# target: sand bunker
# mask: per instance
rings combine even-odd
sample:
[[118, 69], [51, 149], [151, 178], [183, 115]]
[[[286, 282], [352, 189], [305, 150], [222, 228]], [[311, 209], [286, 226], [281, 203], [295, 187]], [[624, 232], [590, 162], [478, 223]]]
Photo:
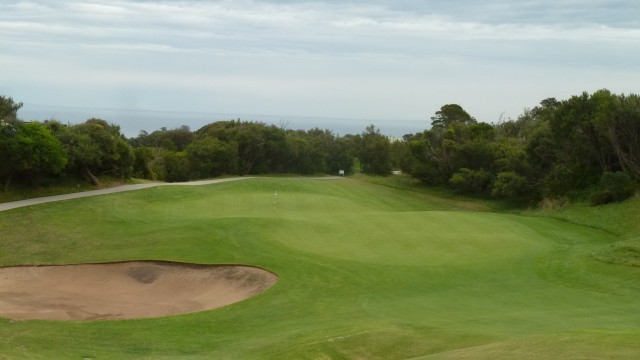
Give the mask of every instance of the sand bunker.
[[124, 319], [158, 317], [207, 310], [235, 303], [265, 291], [277, 281], [277, 275], [255, 267], [229, 265], [219, 266], [150, 261], [135, 261], [122, 263], [0, 268], [0, 317], [15, 319], [76, 320], [111, 319]]

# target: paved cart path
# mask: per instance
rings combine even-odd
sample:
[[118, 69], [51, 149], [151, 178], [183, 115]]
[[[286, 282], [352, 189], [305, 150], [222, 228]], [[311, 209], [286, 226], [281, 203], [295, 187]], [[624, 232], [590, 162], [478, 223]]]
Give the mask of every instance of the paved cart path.
[[234, 178], [230, 178], [174, 183], [164, 183], [162, 182], [126, 185], [103, 189], [51, 196], [30, 199], [4, 203], [0, 203], [0, 211], [4, 211], [16, 208], [51, 202], [67, 200], [100, 195], [143, 189], [160, 186], [174, 186], [178, 185], [183, 186], [191, 186], [204, 185], [249, 179], [254, 177], [236, 177]]

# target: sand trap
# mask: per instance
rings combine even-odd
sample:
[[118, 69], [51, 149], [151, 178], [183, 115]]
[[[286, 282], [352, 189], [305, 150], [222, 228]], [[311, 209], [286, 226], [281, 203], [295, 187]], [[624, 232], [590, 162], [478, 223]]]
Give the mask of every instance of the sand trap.
[[106, 264], [91, 264], [60, 266], [32, 266], [0, 268], [0, 316], [18, 320], [27, 319], [67, 320], [123, 319], [158, 317], [206, 310], [224, 306], [249, 298], [266, 290], [278, 280], [275, 274], [255, 267], [228, 265], [221, 266], [149, 261], [135, 261]]

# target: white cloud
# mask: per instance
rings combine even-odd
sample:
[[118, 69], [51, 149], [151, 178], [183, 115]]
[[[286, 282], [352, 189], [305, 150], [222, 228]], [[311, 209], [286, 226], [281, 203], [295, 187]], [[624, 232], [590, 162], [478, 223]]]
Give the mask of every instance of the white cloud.
[[607, 87], [619, 91], [632, 90], [639, 73], [636, 65], [640, 60], [640, 23], [636, 1], [611, 1], [606, 7], [602, 1], [523, 1], [519, 2], [452, 0], [446, 2], [384, 1], [190, 1], [143, 1], [125, 0], [103, 1], [69, 1], [0, 2], [0, 78], [12, 97], [37, 103], [66, 102], [65, 106], [80, 98], [94, 106], [122, 106], [125, 97], [135, 98], [136, 106], [181, 110], [180, 106], [200, 111], [289, 114], [341, 117], [382, 117], [424, 118], [444, 103], [459, 102], [479, 118], [493, 119], [506, 110], [510, 116], [545, 97]]
[[450, 15], [417, 13], [393, 10], [377, 5], [368, 6], [343, 4], [300, 3], [284, 5], [254, 1], [211, 2], [141, 2], [119, 0], [107, 3], [53, 2], [52, 6], [36, 6], [19, 3], [15, 7], [5, 6], [3, 10], [7, 15], [0, 24], [3, 33], [26, 32], [44, 42], [84, 42], [123, 39], [133, 42], [150, 43], [149, 38], [155, 38], [154, 43], [175, 47], [180, 43], [194, 48], [221, 45], [219, 41], [226, 38], [244, 42], [236, 45], [247, 48], [275, 46], [294, 49], [300, 46], [317, 45], [317, 52], [341, 52], [330, 46], [338, 37], [352, 49], [365, 48], [373, 43], [398, 39], [402, 41], [437, 40], [523, 40], [610, 41], [640, 42], [640, 28], [616, 28], [601, 24], [550, 24], [507, 22], [497, 23], [458, 19]]

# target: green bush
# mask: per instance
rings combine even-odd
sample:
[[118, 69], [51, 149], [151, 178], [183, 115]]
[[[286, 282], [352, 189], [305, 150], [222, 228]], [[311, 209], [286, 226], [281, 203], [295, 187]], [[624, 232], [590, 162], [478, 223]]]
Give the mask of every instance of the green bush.
[[620, 171], [618, 172], [606, 172], [602, 175], [598, 189], [591, 194], [591, 204], [595, 206], [613, 202], [617, 202], [622, 201], [632, 196], [636, 189], [636, 185], [631, 177], [625, 172]]
[[466, 168], [461, 168], [458, 172], [454, 173], [448, 182], [455, 188], [466, 193], [481, 193], [488, 189], [492, 175], [488, 172], [483, 170], [473, 170]]
[[500, 172], [497, 176], [492, 187], [492, 196], [500, 198], [511, 198], [519, 196], [524, 194], [527, 192], [528, 188], [527, 182], [525, 177], [521, 176], [514, 172]]
[[541, 184], [541, 192], [545, 197], [554, 198], [562, 197], [568, 195], [571, 191], [577, 187], [575, 179], [582, 172], [574, 170], [562, 165], [555, 165], [543, 178]]

